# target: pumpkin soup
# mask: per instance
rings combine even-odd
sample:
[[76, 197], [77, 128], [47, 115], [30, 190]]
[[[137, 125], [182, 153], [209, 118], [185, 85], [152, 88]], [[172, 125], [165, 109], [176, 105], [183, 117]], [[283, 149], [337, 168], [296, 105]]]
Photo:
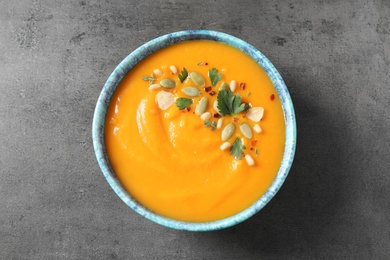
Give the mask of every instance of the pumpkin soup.
[[238, 213], [251, 205], [263, 195], [272, 183], [279, 169], [283, 154], [285, 139], [285, 126], [282, 106], [273, 84], [265, 72], [256, 62], [243, 52], [225, 44], [206, 40], [194, 40], [175, 44], [157, 51], [140, 62], [128, 72], [118, 87], [111, 100], [106, 117], [105, 140], [109, 160], [119, 180], [127, 190], [138, 202], [157, 214], [181, 221], [199, 222], [220, 220]]

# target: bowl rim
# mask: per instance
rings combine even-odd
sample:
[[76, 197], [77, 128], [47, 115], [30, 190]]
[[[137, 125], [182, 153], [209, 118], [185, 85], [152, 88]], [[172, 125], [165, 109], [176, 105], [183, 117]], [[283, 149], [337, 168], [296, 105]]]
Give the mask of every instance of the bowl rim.
[[[120, 198], [124, 202], [137, 213], [154, 222], [167, 227], [175, 229], [191, 231], [211, 231], [226, 228], [237, 224], [249, 218], [261, 210], [276, 194], [284, 182], [288, 174], [293, 162], [296, 146], [296, 122], [293, 104], [287, 88], [281, 76], [277, 70], [267, 57], [250, 44], [234, 36], [221, 32], [209, 30], [188, 30], [170, 33], [160, 36], [143, 44], [132, 52], [120, 62], [111, 74], [104, 85], [97, 101], [94, 113], [92, 127], [92, 138], [94, 150], [98, 163], [103, 174], [111, 187]], [[263, 195], [253, 204], [244, 210], [232, 216], [219, 220], [208, 222], [187, 222], [168, 218], [153, 212], [140, 204], [127, 192], [116, 177], [108, 159], [104, 138], [104, 126], [107, 109], [112, 96], [120, 82], [129, 70], [133, 68], [137, 63], [151, 54], [156, 51], [176, 43], [189, 40], [211, 40], [221, 42], [234, 47], [242, 51], [254, 59], [267, 73], [274, 85], [280, 98], [282, 104], [285, 120], [286, 139], [282, 161], [278, 172], [274, 180], [271, 185]]]

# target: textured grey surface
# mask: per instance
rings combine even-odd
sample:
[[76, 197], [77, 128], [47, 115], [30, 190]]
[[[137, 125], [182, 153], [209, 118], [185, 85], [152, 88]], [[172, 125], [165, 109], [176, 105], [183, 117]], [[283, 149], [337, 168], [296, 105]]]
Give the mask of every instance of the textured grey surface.
[[[228, 1], [94, 1], [6, 0], [0, 2], [0, 132], [0, 259], [260, 259], [367, 258], [390, 259], [390, 122], [390, 2], [386, 0], [330, 1]], [[102, 176], [95, 159], [91, 141], [91, 125], [94, 106], [104, 82], [116, 65], [129, 53], [147, 40], [172, 31], [201, 28], [221, 31], [240, 37], [260, 49], [277, 67], [285, 80], [295, 104], [298, 128], [298, 143], [295, 163], [281, 191], [261, 212], [245, 222], [229, 229], [207, 233], [193, 233], [167, 229], [140, 217], [119, 200]]]

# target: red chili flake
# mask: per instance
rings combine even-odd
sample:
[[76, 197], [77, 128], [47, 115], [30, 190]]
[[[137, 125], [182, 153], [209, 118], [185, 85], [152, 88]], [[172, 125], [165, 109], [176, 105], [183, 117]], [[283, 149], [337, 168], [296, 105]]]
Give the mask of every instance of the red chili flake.
[[210, 86], [208, 86], [204, 88], [206, 92], [208, 92], [213, 88]]
[[241, 121], [237, 118], [232, 119], [235, 121], [233, 122], [239, 123]]
[[275, 95], [273, 94], [270, 96], [270, 100], [273, 101], [275, 99]]
[[188, 106], [186, 109], [188, 112], [192, 109]]
[[208, 93], [210, 94], [208, 95], [212, 96], [216, 94], [216, 92], [214, 91], [212, 91]]
[[212, 116], [215, 118], [221, 118], [222, 116], [220, 114], [216, 113]]
[[246, 90], [245, 89], [246, 84], [244, 83], [240, 83], [239, 85], [242, 90]]
[[206, 67], [208, 64], [206, 61], [205, 63]]
[[255, 146], [257, 144], [257, 140], [252, 140], [251, 142], [251, 146]]
[[250, 149], [251, 150], [253, 150], [252, 146]]

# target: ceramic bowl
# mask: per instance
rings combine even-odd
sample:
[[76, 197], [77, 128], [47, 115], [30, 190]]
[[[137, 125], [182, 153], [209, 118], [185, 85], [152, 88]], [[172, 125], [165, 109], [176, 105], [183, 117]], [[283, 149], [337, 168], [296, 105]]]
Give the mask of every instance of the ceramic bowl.
[[[258, 212], [272, 199], [281, 187], [287, 176], [293, 161], [296, 143], [296, 123], [293, 105], [289, 93], [281, 76], [273, 65], [261, 52], [251, 45], [242, 40], [230, 35], [221, 32], [205, 30], [190, 30], [171, 33], [152, 40], [142, 45], [126, 57], [115, 69], [109, 77], [102, 90], [97, 102], [94, 114], [92, 130], [92, 134], [94, 149], [98, 163], [103, 173], [109, 184], [116, 193], [128, 206], [141, 215], [157, 223], [170, 228], [193, 231], [208, 231], [226, 228], [244, 221]], [[286, 139], [283, 158], [277, 175], [273, 182], [264, 195], [257, 200], [254, 204], [237, 214], [227, 218], [211, 222], [186, 222], [170, 219], [152, 212], [137, 202], [124, 188], [118, 180], [110, 164], [106, 151], [104, 137], [104, 126], [107, 109], [112, 96], [118, 85], [127, 72], [143, 59], [154, 52], [171, 45], [179, 42], [200, 39], [211, 40], [225, 43], [234, 47], [242, 51], [250, 56], [264, 69], [272, 81], [276, 89], [282, 103], [285, 120]]]

